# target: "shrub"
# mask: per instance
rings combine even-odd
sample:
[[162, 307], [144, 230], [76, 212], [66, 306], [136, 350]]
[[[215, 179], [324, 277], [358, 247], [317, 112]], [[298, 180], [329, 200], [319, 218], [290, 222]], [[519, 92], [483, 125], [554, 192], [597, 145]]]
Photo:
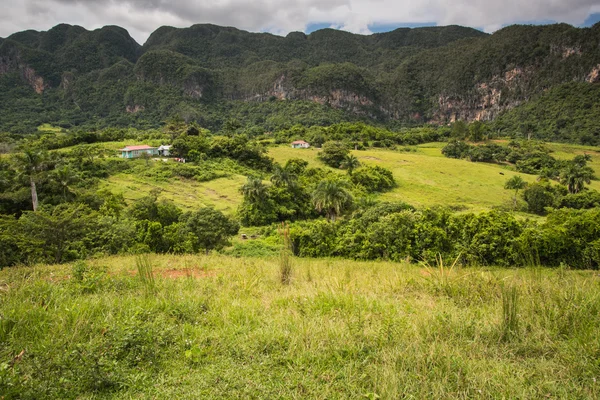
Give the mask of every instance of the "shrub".
[[368, 193], [387, 191], [395, 186], [395, 181], [392, 172], [389, 170], [379, 166], [367, 166], [357, 170], [352, 174], [351, 179], [354, 184], [361, 185]]
[[528, 186], [523, 192], [523, 197], [527, 204], [527, 211], [540, 215], [546, 215], [546, 208], [555, 206], [556, 202], [556, 191], [549, 183], [536, 183]]
[[350, 152], [348, 145], [342, 142], [338, 141], [331, 141], [324, 144], [321, 151], [318, 156], [324, 163], [334, 168], [339, 168], [341, 164]]

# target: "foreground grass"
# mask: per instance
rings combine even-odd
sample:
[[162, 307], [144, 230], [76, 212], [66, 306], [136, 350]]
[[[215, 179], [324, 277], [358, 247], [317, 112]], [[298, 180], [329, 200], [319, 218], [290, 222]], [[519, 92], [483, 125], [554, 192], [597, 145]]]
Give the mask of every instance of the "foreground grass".
[[0, 270], [0, 398], [355, 398], [597, 398], [600, 394], [600, 277], [595, 272], [531, 269], [439, 269], [392, 263], [294, 259], [291, 285], [281, 285], [277, 260], [239, 259], [220, 256], [150, 256], [155, 279], [139, 279], [135, 257], [113, 257], [82, 264]]

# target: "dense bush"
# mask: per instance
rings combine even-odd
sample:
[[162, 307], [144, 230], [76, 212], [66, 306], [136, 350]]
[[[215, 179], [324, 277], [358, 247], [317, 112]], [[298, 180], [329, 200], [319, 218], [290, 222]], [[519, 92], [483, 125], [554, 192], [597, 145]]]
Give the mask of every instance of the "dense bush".
[[559, 201], [558, 196], [562, 194], [566, 194], [566, 190], [558, 186], [553, 186], [547, 182], [542, 182], [529, 185], [523, 192], [523, 197], [527, 204], [527, 210], [532, 213], [540, 215], [545, 215], [547, 211], [547, 208], [557, 206]]
[[575, 194], [568, 194], [562, 197], [560, 204], [560, 208], [561, 207], [576, 209], [586, 209], [600, 207], [600, 192], [593, 190], [585, 190]]
[[396, 185], [393, 175], [391, 171], [379, 166], [366, 166], [354, 171], [351, 176], [351, 180], [354, 184], [362, 186], [368, 193], [378, 192], [382, 192], [392, 188]]
[[331, 223], [324, 220], [292, 224], [291, 235], [296, 255], [308, 257], [335, 256], [362, 260], [385, 259], [397, 261], [407, 259], [433, 261], [438, 254], [450, 260], [458, 259], [465, 265], [493, 265], [522, 266], [538, 264], [556, 266], [562, 263], [577, 268], [598, 268], [600, 264], [600, 209], [582, 210], [565, 210], [551, 211], [546, 222], [540, 224], [515, 218], [512, 214], [495, 211], [478, 214], [455, 214], [443, 209], [428, 209], [419, 211], [403, 204], [383, 204], [363, 212], [357, 212], [352, 218]]
[[321, 151], [318, 156], [324, 163], [334, 168], [339, 168], [344, 160], [348, 155], [350, 151], [349, 147], [346, 143], [339, 141], [329, 141], [324, 144]]

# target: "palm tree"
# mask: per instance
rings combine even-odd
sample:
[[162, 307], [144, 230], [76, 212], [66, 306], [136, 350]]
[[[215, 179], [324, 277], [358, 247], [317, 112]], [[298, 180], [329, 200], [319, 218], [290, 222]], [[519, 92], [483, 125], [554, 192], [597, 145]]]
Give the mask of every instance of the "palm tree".
[[36, 180], [40, 171], [42, 171], [45, 166], [46, 154], [39, 150], [29, 149], [31, 150], [26, 150], [21, 154], [15, 156], [15, 160], [19, 171], [23, 175], [29, 178], [31, 191], [33, 211], [36, 211], [38, 207], [38, 200], [36, 186]]
[[62, 188], [64, 201], [66, 202], [67, 198], [67, 193], [69, 190], [69, 186], [77, 180], [78, 176], [73, 171], [69, 165], [65, 165], [55, 169], [53, 178], [59, 185]]
[[352, 173], [355, 169], [359, 167], [361, 163], [360, 162], [357, 157], [351, 154], [347, 154], [344, 159], [340, 165], [341, 168], [347, 170], [349, 175], [352, 175]]
[[290, 188], [295, 186], [297, 181], [297, 176], [289, 170], [289, 168], [276, 165], [274, 169], [273, 174], [270, 180], [275, 186], [282, 187], [286, 187]]
[[514, 201], [514, 209], [516, 209], [517, 205], [517, 199], [518, 191], [525, 188], [527, 184], [520, 176], [516, 175], [515, 175], [506, 182], [504, 188], [507, 189], [515, 190]]
[[585, 185], [590, 183], [594, 175], [594, 171], [589, 166], [576, 162], [568, 164], [562, 171], [560, 177], [561, 183], [567, 186], [569, 193], [574, 194], [579, 192], [584, 189]]
[[259, 203], [266, 198], [266, 187], [260, 178], [249, 176], [246, 183], [242, 187], [240, 191], [244, 196], [247, 199], [252, 203]]
[[332, 223], [340, 213], [352, 203], [352, 195], [346, 190], [347, 184], [344, 182], [329, 180], [324, 180], [319, 183], [313, 193], [313, 202], [316, 210], [320, 212], [324, 211]]

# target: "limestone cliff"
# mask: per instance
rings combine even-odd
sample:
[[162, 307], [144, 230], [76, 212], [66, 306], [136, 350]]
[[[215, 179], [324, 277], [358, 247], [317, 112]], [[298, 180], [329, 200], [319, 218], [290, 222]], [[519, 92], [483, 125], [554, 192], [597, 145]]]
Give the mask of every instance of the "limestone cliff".
[[13, 55], [15, 56], [0, 56], [0, 75], [7, 74], [13, 72], [18, 72], [23, 80], [37, 93], [40, 94], [49, 86], [44, 80], [44, 78], [37, 74], [35, 70], [21, 60], [18, 54]]

